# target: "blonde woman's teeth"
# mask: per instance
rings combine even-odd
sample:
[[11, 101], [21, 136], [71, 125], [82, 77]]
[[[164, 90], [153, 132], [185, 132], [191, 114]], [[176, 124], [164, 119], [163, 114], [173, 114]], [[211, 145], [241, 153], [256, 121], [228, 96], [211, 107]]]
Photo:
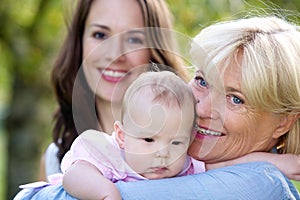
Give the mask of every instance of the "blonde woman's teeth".
[[211, 130], [206, 129], [202, 128], [197, 125], [195, 125], [196, 130], [201, 134], [205, 135], [218, 136], [222, 136], [222, 133], [213, 131]]

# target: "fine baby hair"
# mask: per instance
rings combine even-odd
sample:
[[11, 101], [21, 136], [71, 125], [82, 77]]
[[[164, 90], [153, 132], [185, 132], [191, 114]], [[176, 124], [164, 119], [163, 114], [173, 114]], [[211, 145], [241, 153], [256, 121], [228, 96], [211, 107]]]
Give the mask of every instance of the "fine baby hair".
[[140, 94], [145, 94], [148, 98], [152, 98], [152, 101], [170, 107], [176, 107], [181, 108], [185, 105], [190, 105], [192, 108], [194, 105], [194, 97], [190, 88], [182, 79], [173, 73], [169, 71], [161, 71], [157, 72], [146, 72], [140, 75], [129, 87], [126, 92], [124, 96], [122, 109], [121, 120], [123, 120], [124, 114], [127, 110], [128, 104], [133, 103], [130, 101], [134, 101], [134, 98], [140, 98]]

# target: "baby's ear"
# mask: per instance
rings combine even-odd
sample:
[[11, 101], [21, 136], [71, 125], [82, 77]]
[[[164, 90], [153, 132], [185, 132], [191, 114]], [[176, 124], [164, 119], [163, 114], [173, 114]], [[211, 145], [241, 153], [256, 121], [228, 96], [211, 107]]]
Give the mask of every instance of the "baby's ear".
[[285, 134], [291, 129], [298, 119], [299, 119], [300, 115], [298, 114], [291, 113], [291, 114], [286, 115], [282, 117], [281, 118], [280, 122], [273, 135], [274, 140], [275, 139], [277, 139], [281, 136]]
[[123, 127], [120, 121], [116, 121], [114, 124], [115, 135], [117, 143], [118, 143], [120, 148], [123, 149], [124, 149], [124, 138]]

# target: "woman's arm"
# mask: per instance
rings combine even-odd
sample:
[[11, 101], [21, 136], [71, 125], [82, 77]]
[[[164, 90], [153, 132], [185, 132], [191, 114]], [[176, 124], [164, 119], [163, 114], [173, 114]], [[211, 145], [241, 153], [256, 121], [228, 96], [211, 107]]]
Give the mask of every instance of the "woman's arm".
[[66, 192], [79, 199], [101, 199], [110, 200], [108, 199], [115, 200], [122, 199], [119, 192], [114, 184], [109, 180], [101, 174], [101, 173], [95, 166], [88, 162], [79, 160], [70, 167], [66, 172], [63, 177], [63, 186]]
[[224, 162], [217, 163], [213, 164], [206, 164], [206, 169], [208, 170], [227, 166], [244, 163], [251, 162], [269, 162], [273, 164], [290, 179], [297, 180], [295, 181], [300, 181], [300, 156], [289, 154], [281, 154], [262, 152], [255, 152], [246, 155], [239, 158]]
[[[148, 181], [141, 181], [125, 183], [126, 182], [118, 182], [116, 185], [120, 191], [122, 198], [131, 200], [138, 199], [212, 199], [220, 199], [224, 200], [241, 199], [270, 199], [274, 200], [293, 199], [300, 199], [299, 194], [289, 180], [275, 167], [269, 163], [261, 162], [257, 162], [253, 163], [248, 163], [221, 168], [199, 174], [182, 177]], [[40, 189], [27, 191], [25, 190], [21, 191], [18, 199], [29, 199], [33, 200], [42, 199], [54, 200], [58, 199], [73, 200], [75, 199], [66, 193], [61, 186], [50, 186]]]
[[39, 180], [46, 181], [48, 180], [48, 176], [53, 175], [51, 174], [61, 173], [60, 166], [60, 162], [57, 156], [58, 150], [59, 150], [57, 146], [53, 143], [51, 143], [47, 148], [45, 152], [42, 156], [40, 162], [39, 176]]
[[297, 191], [290, 181], [274, 166], [268, 163], [262, 162], [255, 162], [251, 163], [247, 163], [216, 169], [203, 173], [189, 176], [149, 181], [129, 182], [131, 183], [118, 182], [117, 185], [120, 191], [122, 198], [131, 200], [140, 199], [187, 199], [213, 199], [215, 200], [220, 199], [224, 200], [239, 199], [271, 199], [275, 200], [292, 199], [300, 199], [299, 193]]

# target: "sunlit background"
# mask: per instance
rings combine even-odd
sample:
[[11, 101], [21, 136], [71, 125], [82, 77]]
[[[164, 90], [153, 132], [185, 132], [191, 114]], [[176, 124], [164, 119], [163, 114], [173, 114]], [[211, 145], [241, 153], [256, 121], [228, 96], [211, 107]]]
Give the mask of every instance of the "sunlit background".
[[[0, 7], [0, 18], [1, 22], [0, 35], [0, 199], [11, 199], [19, 190], [17, 185], [37, 180], [40, 157], [51, 140], [52, 116], [55, 109], [54, 96], [50, 84], [50, 73], [54, 59], [62, 42], [65, 31], [64, 23], [74, 5], [73, 0], [34, 0], [18, 1], [2, 0]], [[177, 30], [192, 37], [204, 27], [216, 21], [243, 16], [248, 11], [262, 12], [261, 8], [268, 8], [274, 10], [280, 8], [291, 10], [278, 12], [293, 20], [299, 20], [300, 0], [273, 0], [268, 2], [253, 0], [244, 1], [240, 0], [167, 0], [174, 15]]]

